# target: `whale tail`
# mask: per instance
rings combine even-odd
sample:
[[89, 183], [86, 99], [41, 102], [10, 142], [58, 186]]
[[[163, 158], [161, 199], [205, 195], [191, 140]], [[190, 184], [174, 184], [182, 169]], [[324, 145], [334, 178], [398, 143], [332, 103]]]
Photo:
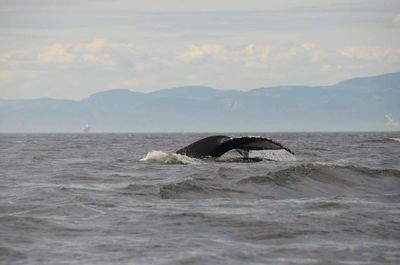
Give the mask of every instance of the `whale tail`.
[[231, 150], [235, 149], [244, 156], [247, 156], [250, 150], [280, 150], [282, 149], [294, 155], [294, 153], [288, 148], [279, 143], [267, 138], [251, 136], [239, 137], [236, 138], [220, 135], [208, 137], [195, 142], [183, 148], [176, 151], [176, 153], [185, 155], [191, 157], [197, 158], [206, 157], [220, 157], [225, 153]]

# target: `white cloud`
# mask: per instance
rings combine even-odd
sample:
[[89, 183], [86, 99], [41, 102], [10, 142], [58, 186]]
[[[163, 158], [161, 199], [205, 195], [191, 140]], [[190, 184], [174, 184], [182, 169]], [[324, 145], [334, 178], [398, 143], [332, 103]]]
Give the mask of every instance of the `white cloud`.
[[323, 50], [317, 45], [311, 42], [304, 42], [306, 43], [296, 45], [276, 47], [270, 55], [270, 60], [275, 64], [281, 64], [282, 62], [289, 63], [287, 62], [293, 63], [297, 63], [301, 62], [302, 67], [306, 63], [314, 62], [318, 62], [322, 59], [325, 54]]
[[307, 52], [311, 58], [312, 61], [316, 61], [320, 60], [322, 56], [322, 52], [320, 48], [315, 44], [310, 42], [307, 42], [302, 45], [302, 46], [305, 52]]
[[316, 47], [317, 46], [313, 43], [308, 42], [306, 43], [305, 43], [301, 46], [305, 49], [303, 50], [309, 51], [314, 50]]
[[256, 44], [252, 43], [252, 44], [247, 45], [243, 50], [238, 53], [242, 55], [247, 59], [256, 60], [258, 61], [265, 62], [266, 62], [270, 55], [271, 51], [271, 45], [265, 44]]
[[60, 64], [70, 63], [74, 61], [76, 57], [76, 56], [68, 50], [72, 47], [69, 43], [65, 45], [57, 43], [52, 45], [44, 51], [39, 53], [37, 57], [38, 61], [41, 63], [62, 63]]
[[92, 41], [85, 45], [87, 46], [86, 47], [87, 51], [92, 52], [98, 52], [105, 48], [106, 44], [105, 40], [101, 39], [95, 39]]
[[83, 54], [79, 57], [82, 61], [86, 62], [90, 62], [99, 64], [104, 65], [108, 65], [110, 66], [115, 64], [115, 62], [111, 55], [105, 54]]
[[386, 125], [389, 126], [396, 127], [400, 127], [400, 122], [395, 120], [391, 117], [391, 114], [387, 114], [385, 115], [386, 121]]
[[320, 47], [315, 44], [311, 42], [304, 42], [306, 43], [291, 46], [281, 47], [276, 52], [273, 57], [274, 62], [297, 62], [301, 61], [304, 67], [305, 60], [309, 59], [313, 62], [320, 61], [323, 55], [323, 51]]
[[294, 47], [293, 47], [286, 49], [287, 50], [277, 52], [276, 56], [275, 54], [275, 59], [279, 61], [286, 61], [298, 55], [299, 53], [298, 49]]
[[[44, 64], [48, 63], [51, 64], [65, 64], [81, 62], [87, 62], [94, 63], [102, 65], [115, 65], [115, 60], [112, 53], [110, 49], [115, 51], [120, 50], [125, 50], [125, 54], [127, 53], [126, 49], [130, 49], [133, 47], [129, 44], [114, 42], [108, 42], [102, 39], [95, 39], [87, 43], [64, 44], [60, 43], [56, 43], [51, 45], [46, 49], [38, 53], [37, 58], [38, 62]], [[109, 48], [109, 51], [105, 51], [106, 48]]]
[[356, 59], [370, 61], [374, 61], [389, 60], [394, 61], [400, 59], [400, 48], [383, 48], [379, 47], [359, 46], [351, 46], [353, 47], [344, 48], [340, 50], [341, 55], [348, 58], [352, 59]]
[[218, 44], [209, 44], [205, 44], [195, 45], [190, 45], [186, 47], [185, 51], [179, 54], [178, 57], [179, 60], [188, 63], [197, 62], [202, 60], [208, 56], [222, 61], [247, 62], [266, 62], [269, 57], [270, 57], [272, 46], [267, 44], [262, 44], [252, 43], [247, 45], [242, 48], [236, 48], [226, 49], [224, 45]]
[[5, 64], [10, 63], [19, 62], [27, 60], [31, 60], [33, 52], [29, 49], [12, 49], [14, 50], [10, 50], [0, 55], [0, 62]]
[[185, 51], [178, 55], [178, 59], [182, 61], [190, 63], [191, 62], [195, 62], [200, 61], [207, 56], [222, 57], [224, 56], [225, 52], [224, 46], [217, 44], [202, 44], [200, 45], [189, 45], [186, 49]]

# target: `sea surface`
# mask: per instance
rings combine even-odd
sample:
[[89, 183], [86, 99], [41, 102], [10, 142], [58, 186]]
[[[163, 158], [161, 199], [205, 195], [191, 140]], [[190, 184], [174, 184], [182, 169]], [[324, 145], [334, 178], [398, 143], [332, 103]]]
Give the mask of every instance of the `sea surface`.
[[176, 155], [172, 152], [209, 134], [0, 134], [0, 264], [400, 264], [400, 133], [250, 133], [278, 141], [296, 153], [295, 157], [278, 153], [258, 162], [248, 162], [236, 159], [234, 151], [217, 160], [210, 159], [200, 160]]

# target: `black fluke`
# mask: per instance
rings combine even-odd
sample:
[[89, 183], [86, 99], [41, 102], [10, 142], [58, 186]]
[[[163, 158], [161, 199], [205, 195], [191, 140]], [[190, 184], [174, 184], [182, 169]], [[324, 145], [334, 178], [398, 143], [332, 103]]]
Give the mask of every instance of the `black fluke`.
[[209, 157], [220, 157], [225, 153], [231, 150], [235, 149], [242, 155], [246, 156], [250, 150], [278, 150], [282, 149], [287, 151], [292, 154], [294, 154], [291, 150], [285, 147], [279, 143], [267, 138], [250, 136], [240, 137], [235, 138], [221, 135], [211, 136], [197, 141], [183, 148], [176, 151], [176, 153], [196, 158]]

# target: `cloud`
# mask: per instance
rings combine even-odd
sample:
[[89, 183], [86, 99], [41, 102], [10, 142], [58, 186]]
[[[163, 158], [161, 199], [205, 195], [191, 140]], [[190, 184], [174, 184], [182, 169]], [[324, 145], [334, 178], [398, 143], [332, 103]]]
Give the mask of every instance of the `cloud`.
[[396, 127], [400, 127], [400, 122], [395, 120], [391, 117], [391, 114], [386, 114], [385, 116], [386, 120], [386, 124], [387, 126]]
[[226, 49], [224, 45], [218, 44], [210, 44], [190, 45], [186, 47], [185, 51], [184, 51], [177, 56], [179, 60], [187, 63], [198, 62], [208, 57], [216, 59], [227, 62], [266, 62], [269, 57], [271, 52], [272, 46], [267, 44], [262, 44], [252, 43], [245, 46], [230, 49]]
[[33, 54], [32, 50], [28, 49], [13, 49], [1, 54], [0, 57], [0, 62], [6, 64], [11, 63], [24, 61], [28, 60], [32, 60], [32, 54]]
[[299, 54], [299, 49], [294, 47], [290, 47], [290, 48], [285, 49], [277, 52], [275, 56], [275, 59], [282, 62], [282, 61], [286, 61], [290, 59], [291, 59]]
[[90, 62], [99, 64], [104, 65], [108, 65], [110, 66], [115, 64], [115, 62], [111, 55], [106, 54], [102, 55], [103, 54], [83, 54], [79, 57], [82, 61], [86, 62]]
[[[122, 43], [110, 43], [102, 39], [95, 39], [87, 43], [64, 44], [60, 43], [54, 43], [44, 50], [38, 53], [37, 58], [37, 62], [44, 64], [67, 64], [81, 62], [87, 62], [94, 63], [102, 65], [114, 65], [115, 61], [112, 54], [110, 54], [110, 50], [119, 50], [129, 48], [132, 46]], [[109, 51], [105, 51], [108, 47]]]
[[322, 52], [319, 47], [315, 44], [310, 42], [307, 42], [302, 45], [302, 46], [305, 52], [307, 52], [311, 57], [312, 61], [318, 61], [321, 57], [322, 56]]
[[75, 60], [76, 56], [68, 50], [72, 47], [71, 46], [70, 44], [65, 45], [57, 43], [56, 43], [47, 48], [45, 51], [41, 52], [37, 55], [37, 58], [40, 63], [57, 63], [64, 64], [73, 62]]
[[326, 54], [323, 49], [322, 49], [317, 45], [311, 42], [304, 42], [306, 43], [287, 46], [283, 46], [274, 48], [274, 50], [271, 54], [270, 58], [275, 64], [279, 64], [283, 62], [292, 62], [296, 63], [301, 62], [302, 66], [304, 66], [304, 63], [315, 62], [321, 61], [321, 58]]
[[307, 42], [309, 43], [305, 43], [301, 46], [305, 49], [303, 50], [309, 51], [314, 50], [316, 47], [317, 46], [313, 43], [311, 43]]
[[101, 39], [95, 39], [86, 45], [86, 47], [87, 51], [92, 52], [98, 52], [105, 48], [106, 44], [105, 40]]
[[189, 45], [186, 49], [185, 51], [178, 55], [178, 59], [184, 62], [188, 62], [188, 63], [200, 61], [206, 57], [206, 56], [223, 57], [225, 52], [224, 46], [217, 44], [203, 44], [199, 45]]
[[271, 45], [265, 44], [256, 44], [254, 43], [247, 45], [243, 50], [238, 53], [246, 58], [245, 59], [255, 60], [263, 62], [266, 62], [269, 56], [270, 56], [271, 50], [272, 49]]
[[353, 47], [344, 48], [340, 50], [341, 55], [348, 58], [352, 59], [356, 59], [368, 61], [374, 61], [391, 60], [391, 61], [400, 59], [400, 48], [382, 48], [378, 47], [360, 46], [351, 46]]

